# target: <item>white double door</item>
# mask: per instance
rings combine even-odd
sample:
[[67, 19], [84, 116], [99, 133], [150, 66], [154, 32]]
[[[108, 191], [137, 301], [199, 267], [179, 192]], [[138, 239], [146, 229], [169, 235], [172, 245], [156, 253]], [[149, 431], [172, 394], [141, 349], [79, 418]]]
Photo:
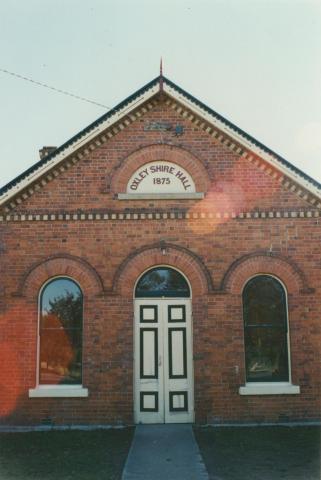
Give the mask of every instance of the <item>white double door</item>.
[[140, 299], [135, 301], [135, 423], [189, 423], [194, 421], [193, 371], [192, 354], [191, 311], [191, 303], [189, 299]]

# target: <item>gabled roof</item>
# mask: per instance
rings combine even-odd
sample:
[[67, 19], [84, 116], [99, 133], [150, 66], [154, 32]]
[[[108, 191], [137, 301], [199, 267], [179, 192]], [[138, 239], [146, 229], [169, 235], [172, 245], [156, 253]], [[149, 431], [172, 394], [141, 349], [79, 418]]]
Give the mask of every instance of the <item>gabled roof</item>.
[[[170, 80], [163, 76], [158, 76], [131, 95], [74, 136], [69, 140], [29, 168], [0, 189], [0, 205], [4, 204], [56, 167], [67, 158], [72, 157], [72, 163], [83, 157], [81, 150], [87, 145], [99, 138], [106, 130], [114, 131], [125, 128], [130, 122], [131, 114], [161, 92], [185, 109], [193, 114], [203, 121], [204, 129], [213, 135], [220, 138], [220, 132], [231, 140], [223, 142], [230, 147], [232, 145], [238, 153], [243, 154], [243, 149], [251, 152], [264, 160], [283, 175], [291, 180], [297, 185], [308, 191], [321, 200], [321, 184], [306, 174], [276, 153], [184, 90]], [[108, 134], [107, 139], [112, 136], [112, 134]], [[95, 144], [101, 144], [98, 139]]]

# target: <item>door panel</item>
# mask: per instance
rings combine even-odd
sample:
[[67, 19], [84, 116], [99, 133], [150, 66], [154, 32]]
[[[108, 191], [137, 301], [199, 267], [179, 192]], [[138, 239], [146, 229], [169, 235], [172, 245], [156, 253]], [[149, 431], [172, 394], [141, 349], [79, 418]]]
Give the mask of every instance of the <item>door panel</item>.
[[184, 299], [140, 299], [135, 301], [135, 423], [186, 423], [193, 422], [194, 416], [193, 380], [191, 322], [191, 309], [190, 300]]
[[186, 328], [168, 328], [168, 344], [169, 366], [169, 379], [180, 378], [187, 378], [187, 369], [186, 346]]
[[140, 379], [152, 378], [157, 379], [158, 377], [158, 328], [140, 328]]

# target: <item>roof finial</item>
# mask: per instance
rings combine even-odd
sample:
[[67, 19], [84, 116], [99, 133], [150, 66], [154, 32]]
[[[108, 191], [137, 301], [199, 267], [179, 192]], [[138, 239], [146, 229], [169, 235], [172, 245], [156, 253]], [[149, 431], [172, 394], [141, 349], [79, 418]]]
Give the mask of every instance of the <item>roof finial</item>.
[[163, 91], [163, 65], [162, 58], [161, 56], [160, 63], [160, 72], [159, 85], [160, 91]]

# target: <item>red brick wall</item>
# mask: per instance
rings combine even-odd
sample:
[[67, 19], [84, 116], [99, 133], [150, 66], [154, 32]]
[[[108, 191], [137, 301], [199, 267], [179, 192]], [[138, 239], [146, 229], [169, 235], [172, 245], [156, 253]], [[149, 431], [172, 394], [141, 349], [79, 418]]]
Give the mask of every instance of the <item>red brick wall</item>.
[[[200, 189], [210, 181], [208, 197], [199, 205], [203, 208], [207, 207], [217, 211], [235, 210], [270, 209], [296, 207], [301, 209], [309, 205], [291, 192], [284, 189], [278, 181], [247, 160], [232, 152], [226, 147], [168, 107], [160, 105], [149, 112], [141, 119], [134, 122], [99, 148], [90, 153], [69, 170], [65, 172], [21, 204], [15, 211], [32, 211], [43, 212], [59, 210], [104, 209], [144, 208], [148, 207], [161, 208], [175, 207], [180, 208], [192, 208], [195, 202], [190, 200], [183, 203], [175, 201], [162, 201], [160, 205], [154, 202], [131, 201], [129, 206], [114, 198], [114, 193], [118, 193], [117, 187], [125, 188], [125, 180], [119, 182], [119, 171], [123, 170], [128, 178], [140, 166], [139, 153], [140, 149], [147, 162], [155, 160], [155, 145], [159, 148], [165, 142], [164, 155], [172, 161], [174, 157], [169, 150], [172, 145], [178, 162], [188, 167], [194, 156], [198, 165], [193, 172]], [[145, 122], [156, 122], [163, 121], [176, 125], [181, 124], [184, 128], [184, 134], [180, 137], [175, 137], [171, 132], [144, 131]], [[197, 170], [205, 170], [206, 177], [203, 181], [198, 178]], [[184, 149], [188, 152], [184, 159], [184, 152], [176, 153], [177, 149]], [[125, 168], [128, 159], [132, 168]], [[149, 152], [143, 147], [153, 146]]]
[[[56, 423], [132, 423], [133, 417], [133, 291], [135, 280], [147, 268], [162, 263], [177, 267], [188, 277], [192, 287], [196, 422], [240, 422], [320, 419], [321, 282], [320, 227], [318, 217], [232, 218], [223, 213], [257, 211], [302, 211], [310, 209], [309, 205], [267, 174], [226, 148], [171, 110], [160, 105], [134, 123], [21, 204], [15, 213], [99, 211], [189, 212], [189, 217], [142, 219], [14, 221], [0, 223], [0, 258], [1, 266], [0, 303], [0, 360], [0, 415], [2, 424], [37, 424], [49, 416]], [[270, 273], [280, 278], [287, 288], [288, 294], [292, 371], [293, 382], [301, 387], [301, 395], [239, 396], [238, 389], [244, 382], [244, 355], [241, 294], [244, 281], [255, 273]], [[28, 389], [34, 387], [36, 382], [37, 300], [39, 289], [47, 279], [56, 275], [70, 275], [82, 286], [84, 297], [84, 384], [89, 390], [89, 398], [28, 398]], [[154, 161], [157, 149], [163, 149], [164, 160], [175, 160], [183, 166], [185, 150], [189, 161], [195, 157], [194, 174], [198, 188], [208, 188], [207, 198], [200, 201], [171, 200], [158, 202], [154, 200], [129, 202], [117, 200], [113, 194], [125, 189], [125, 181], [139, 165], [140, 152], [144, 152], [146, 161]], [[177, 138], [166, 132], [143, 131], [145, 120], [184, 124], [185, 134]], [[192, 214], [208, 212], [214, 216], [203, 218]], [[166, 254], [161, 256], [161, 247], [165, 244]], [[161, 147], [159, 141], [175, 146]]]

